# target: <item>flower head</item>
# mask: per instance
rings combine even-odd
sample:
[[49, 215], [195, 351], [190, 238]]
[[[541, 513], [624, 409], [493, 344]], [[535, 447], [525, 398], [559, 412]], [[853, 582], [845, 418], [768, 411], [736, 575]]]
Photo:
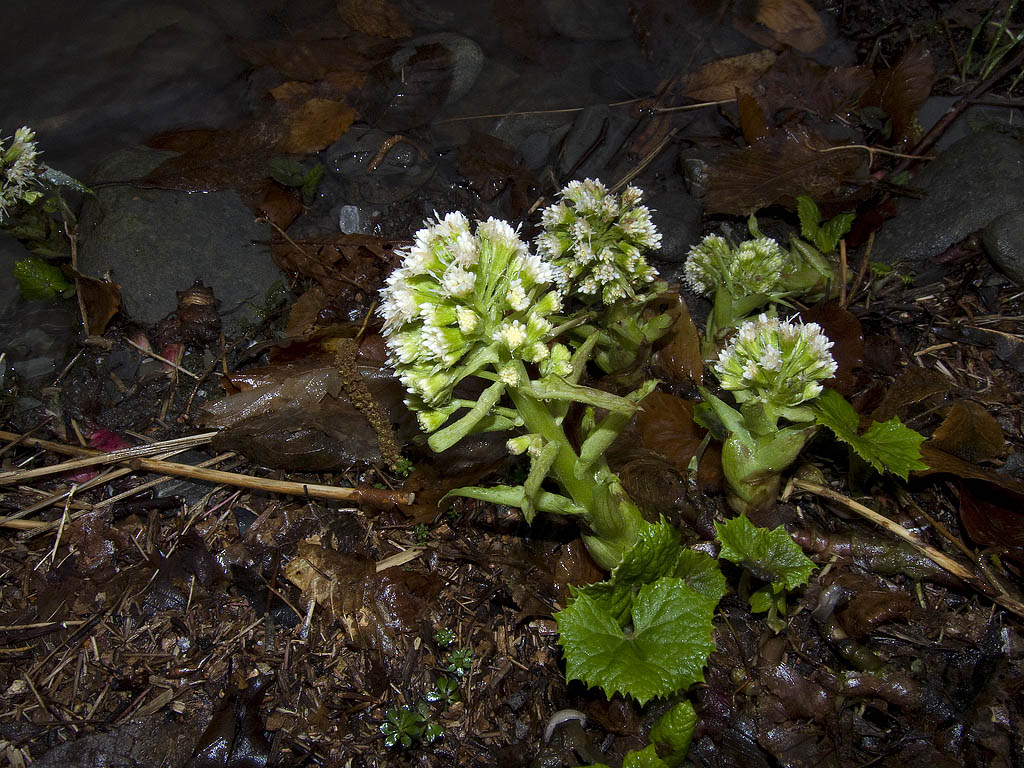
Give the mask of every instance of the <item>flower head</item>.
[[728, 345], [721, 352], [713, 368], [723, 388], [733, 391], [738, 402], [756, 401], [777, 409], [797, 406], [818, 396], [823, 391], [821, 382], [832, 377], [836, 370], [836, 364], [829, 350], [833, 345], [816, 323], [804, 324], [761, 314], [758, 319], [743, 323]]
[[[26, 126], [16, 130], [14, 137], [7, 139], [0, 138], [0, 222], [3, 221], [9, 209], [21, 201], [31, 202], [39, 196], [38, 192], [32, 189], [32, 185], [36, 183], [39, 169], [37, 164], [38, 154], [34, 132]], [[11, 141], [10, 146], [5, 148], [6, 141]]]
[[543, 210], [541, 216], [543, 231], [537, 238], [537, 250], [557, 267], [567, 294], [580, 294], [584, 301], [600, 301], [606, 304], [612, 304], [624, 298], [634, 296], [640, 287], [654, 280], [658, 273], [644, 260], [643, 251], [660, 248], [661, 237], [651, 220], [649, 209], [639, 203], [643, 194], [635, 187], [629, 187], [620, 195], [611, 194], [599, 180], [587, 179], [582, 181], [572, 181], [560, 192], [558, 201]]
[[691, 249], [685, 267], [685, 279], [692, 289], [701, 295], [710, 295], [720, 288], [725, 288], [736, 297], [760, 294], [770, 296], [783, 292], [782, 282], [789, 255], [774, 239], [763, 237], [746, 241], [734, 248], [723, 237], [716, 235], [709, 235]]
[[[512, 360], [538, 361], [545, 358], [552, 327], [547, 316], [561, 309], [560, 295], [551, 288], [559, 271], [542, 256], [531, 253], [508, 222], [492, 219], [476, 224], [475, 231], [462, 213], [451, 213], [428, 224], [416, 234], [413, 246], [403, 254], [402, 265], [387, 278], [379, 311], [392, 363], [410, 394], [413, 407], [429, 407], [435, 411], [450, 398], [452, 388], [463, 377], [477, 371], [481, 363], [501, 363], [500, 378], [510, 384], [518, 380]], [[464, 367], [470, 357], [475, 362], [472, 371]]]

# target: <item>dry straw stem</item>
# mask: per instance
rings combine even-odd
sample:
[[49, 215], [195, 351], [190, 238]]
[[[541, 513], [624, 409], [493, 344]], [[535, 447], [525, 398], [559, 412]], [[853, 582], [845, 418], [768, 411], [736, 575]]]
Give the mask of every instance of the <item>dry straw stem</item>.
[[1024, 603], [1000, 590], [993, 592], [993, 588], [964, 566], [940, 551], [926, 544], [900, 525], [858, 502], [831, 489], [816, 483], [794, 478], [790, 481], [789, 486], [810, 492], [841, 504], [907, 542], [938, 565], [1003, 607], [1024, 619]]
[[[111, 463], [129, 463], [134, 469], [268, 492], [322, 499], [364, 502], [383, 506], [413, 504], [414, 494], [397, 491], [342, 487], [274, 480], [143, 457], [146, 454], [154, 454], [176, 449], [184, 445], [195, 446], [210, 442], [217, 433], [212, 432], [108, 453], [97, 452], [60, 443], [32, 438], [22, 439], [23, 444], [32, 447], [39, 447], [59, 453], [83, 456], [83, 458], [33, 470], [22, 470], [0, 474], [0, 485], [83, 467]], [[18, 434], [0, 431], [0, 440], [13, 440], [21, 438]]]

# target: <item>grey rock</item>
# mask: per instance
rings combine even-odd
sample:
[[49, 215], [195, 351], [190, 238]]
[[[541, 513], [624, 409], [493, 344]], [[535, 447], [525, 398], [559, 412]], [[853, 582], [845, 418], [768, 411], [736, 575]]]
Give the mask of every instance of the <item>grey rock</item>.
[[2, 39], [20, 43], [0, 46], [0, 118], [6, 131], [26, 123], [36, 129], [47, 163], [77, 177], [84, 176], [96, 161], [117, 146], [139, 142], [152, 133], [182, 126], [219, 126], [239, 117], [244, 111], [246, 65], [229, 50], [227, 36], [257, 36], [263, 31], [247, 0], [99, 0], [84, 4], [74, 0], [54, 0], [50, 3], [4, 2]]
[[469, 38], [451, 32], [439, 32], [416, 37], [392, 55], [391, 64], [393, 70], [399, 71], [415, 52], [418, 47], [434, 43], [439, 44], [451, 52], [453, 61], [452, 81], [449, 92], [444, 104], [449, 105], [459, 100], [471, 90], [479, 75], [484, 61], [483, 53], [479, 45]]
[[335, 202], [359, 206], [386, 205], [408, 197], [426, 183], [436, 170], [434, 164], [429, 158], [424, 158], [416, 147], [406, 142], [396, 142], [372, 170], [370, 166], [381, 146], [390, 137], [387, 132], [358, 125], [349, 131], [324, 152], [325, 167], [341, 182], [343, 199]]
[[667, 190], [650, 196], [645, 202], [652, 209], [652, 220], [662, 235], [662, 246], [653, 257], [656, 261], [666, 263], [685, 263], [690, 247], [701, 239], [702, 214], [703, 208], [701, 202], [680, 188]]
[[544, 167], [547, 163], [552, 150], [552, 140], [549, 134], [545, 132], [536, 132], [526, 137], [517, 147], [516, 156], [527, 167], [535, 171]]
[[626, 39], [632, 36], [632, 28], [625, 4], [601, 0], [544, 0], [543, 4], [552, 27], [560, 34], [571, 39], [578, 40], [610, 41]]
[[[998, 131], [1019, 137], [1024, 134], [1024, 110], [1012, 107], [983, 104], [974, 104], [963, 112], [943, 133], [935, 145], [935, 150], [943, 151], [961, 139], [984, 130]], [[928, 131], [960, 100], [956, 97], [948, 96], [933, 96], [926, 100], [919, 111], [919, 121], [924, 131]]]
[[985, 227], [982, 233], [982, 242], [992, 262], [1005, 274], [1018, 285], [1024, 286], [1024, 208], [1007, 212], [997, 217]]
[[565, 141], [558, 167], [560, 177], [582, 179], [588, 177], [599, 177], [608, 163], [616, 154], [635, 122], [626, 111], [601, 104], [588, 107], [577, 117]]
[[[222, 313], [232, 313], [251, 301], [259, 302], [281, 276], [269, 253], [270, 228], [259, 223], [234, 192], [188, 193], [120, 184], [97, 187], [95, 196], [84, 203], [80, 223], [81, 244], [79, 266], [85, 274], [102, 275], [109, 271], [113, 280], [121, 286], [123, 307], [131, 317], [145, 324], [155, 323], [177, 307], [176, 292], [188, 289], [198, 279], [214, 290]], [[119, 153], [100, 171], [102, 176], [117, 170], [134, 179], [133, 169], [143, 174], [154, 158], [135, 149], [129, 155]]]
[[875, 258], [884, 263], [896, 261], [919, 262], [935, 256], [973, 232], [983, 228], [1003, 213], [1024, 209], [1024, 145], [1010, 137], [996, 132], [984, 132], [961, 139], [914, 177], [912, 184], [925, 192], [923, 199], [902, 199], [898, 204], [899, 215], [885, 224], [875, 242]]
[[343, 205], [338, 210], [338, 229], [345, 234], [374, 234], [375, 225], [380, 218], [382, 213], [379, 209], [352, 205]]

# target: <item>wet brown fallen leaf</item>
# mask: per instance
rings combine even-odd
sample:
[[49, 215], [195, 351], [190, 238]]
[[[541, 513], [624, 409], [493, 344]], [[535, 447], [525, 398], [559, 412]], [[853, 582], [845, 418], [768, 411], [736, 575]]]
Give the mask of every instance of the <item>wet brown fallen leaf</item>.
[[402, 17], [397, 8], [387, 0], [337, 0], [337, 10], [342, 20], [351, 27], [366, 34], [388, 38], [403, 38], [412, 36], [412, 30]]
[[857, 372], [863, 364], [865, 347], [861, 323], [853, 314], [843, 308], [836, 302], [829, 302], [800, 312], [801, 319], [808, 323], [813, 322], [819, 324], [828, 338], [834, 343], [830, 351], [837, 364], [837, 371], [827, 385], [847, 397], [854, 393], [857, 377]]
[[930, 94], [935, 77], [933, 60], [927, 42], [923, 39], [908, 48], [892, 68], [879, 74], [861, 100], [861, 106], [878, 106], [888, 114], [892, 124], [890, 139], [892, 144], [914, 143], [920, 135], [920, 127], [917, 121], [918, 110]]
[[766, 206], [778, 203], [794, 209], [796, 196], [807, 195], [817, 200], [827, 197], [844, 182], [854, 177], [864, 160], [862, 153], [853, 150], [839, 149], [835, 151], [823, 137], [803, 126], [768, 137], [747, 148], [729, 153], [710, 165], [707, 204], [709, 213], [723, 213], [749, 215]]
[[959, 400], [953, 404], [942, 423], [934, 432], [930, 441], [933, 446], [967, 461], [976, 463], [994, 460], [1004, 455], [1006, 451], [1006, 441], [999, 423], [982, 405], [970, 400]]
[[685, 77], [685, 88], [688, 96], [697, 101], [721, 101], [735, 98], [737, 89], [752, 89], [761, 76], [770, 69], [776, 58], [776, 54], [768, 49], [751, 53], [712, 61]]
[[873, 78], [871, 71], [865, 67], [842, 67], [826, 68], [792, 51], [787, 51], [778, 55], [769, 69], [756, 82], [758, 98], [770, 117], [783, 110], [795, 110], [811, 113], [827, 121], [835, 116], [845, 117], [866, 89], [871, 85]]
[[[693, 420], [694, 402], [661, 392], [654, 392], [644, 400], [636, 418], [637, 429], [643, 446], [665, 458], [681, 473], [686, 474], [689, 470], [690, 461], [696, 454], [707, 432]], [[702, 488], [716, 488], [721, 482], [720, 448], [713, 443], [708, 445], [701, 459], [696, 480]]]
[[701, 352], [701, 339], [686, 304], [678, 293], [672, 292], [662, 297], [658, 306], [675, 319], [667, 333], [656, 343], [655, 364], [659, 376], [674, 384], [681, 385], [695, 384], [699, 386], [703, 383], [704, 364]]
[[907, 406], [925, 401], [931, 406], [939, 403], [950, 392], [952, 385], [949, 379], [936, 371], [915, 366], [910, 366], [898, 376], [886, 392], [881, 402], [871, 414], [872, 421], [886, 421], [894, 417], [904, 418], [907, 414]]
[[64, 271], [76, 280], [77, 291], [85, 317], [85, 329], [88, 336], [102, 335], [110, 321], [120, 309], [120, 286], [114, 282], [86, 276], [65, 265]]
[[804, 0], [758, 0], [752, 23], [744, 23], [738, 15], [733, 22], [742, 32], [762, 45], [773, 47], [788, 46], [807, 53], [814, 51], [826, 43], [828, 38], [823, 23], [815, 10]]
[[969, 536], [978, 545], [1010, 549], [1018, 562], [1024, 563], [1024, 494], [994, 487], [989, 483], [974, 481], [960, 481], [960, 517]]
[[472, 187], [484, 201], [492, 201], [507, 192], [510, 211], [517, 218], [525, 212], [529, 205], [531, 192], [539, 185], [532, 172], [521, 163], [516, 161], [514, 148], [499, 139], [475, 130], [469, 140], [458, 149], [457, 161], [459, 173], [469, 179]]
[[335, 141], [346, 132], [352, 124], [356, 116], [355, 110], [343, 101], [318, 98], [310, 98], [289, 112], [284, 123], [284, 134], [277, 146], [278, 150], [287, 154], [307, 154], [319, 151]]

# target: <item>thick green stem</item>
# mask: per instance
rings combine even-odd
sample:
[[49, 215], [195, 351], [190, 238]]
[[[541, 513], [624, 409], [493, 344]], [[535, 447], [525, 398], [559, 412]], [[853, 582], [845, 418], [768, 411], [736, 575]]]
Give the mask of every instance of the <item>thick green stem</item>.
[[[640, 512], [618, 485], [617, 480], [602, 457], [592, 463], [589, 470], [581, 477], [575, 476], [579, 459], [560, 423], [552, 414], [545, 402], [536, 397], [528, 383], [507, 390], [523, 421], [527, 431], [541, 435], [547, 443], [557, 445], [559, 449], [551, 466], [552, 473], [564, 492], [577, 504], [586, 510], [585, 519], [594, 536], [585, 536], [588, 549], [598, 564], [609, 570], [619, 563], [622, 556], [635, 542], [644, 522]], [[520, 381], [530, 382], [525, 367], [518, 362]]]

